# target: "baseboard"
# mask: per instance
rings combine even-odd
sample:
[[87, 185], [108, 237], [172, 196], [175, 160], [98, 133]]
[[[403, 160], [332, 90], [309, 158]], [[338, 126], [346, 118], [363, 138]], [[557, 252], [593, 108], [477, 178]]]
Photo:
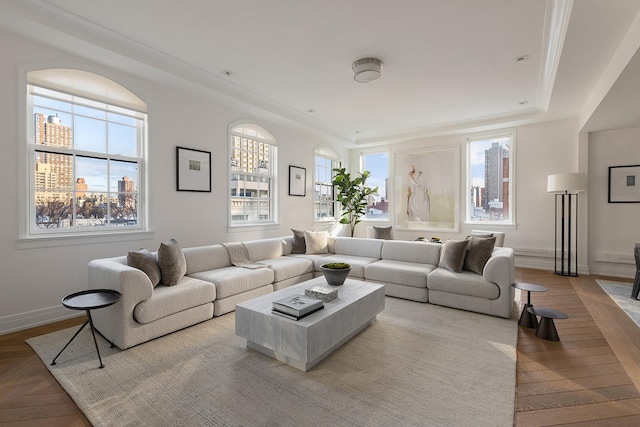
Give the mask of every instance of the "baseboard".
[[62, 320], [82, 315], [84, 312], [79, 312], [74, 310], [70, 310], [61, 305], [50, 307], [12, 315], [0, 317], [0, 335], [2, 335]]

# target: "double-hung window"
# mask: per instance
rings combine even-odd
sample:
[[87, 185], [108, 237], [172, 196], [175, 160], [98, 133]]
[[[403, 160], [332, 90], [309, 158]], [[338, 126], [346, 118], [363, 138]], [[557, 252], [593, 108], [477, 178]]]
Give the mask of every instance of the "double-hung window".
[[469, 138], [467, 144], [467, 152], [468, 166], [467, 171], [468, 181], [466, 219], [468, 223], [475, 223], [503, 225], [515, 223], [514, 212], [513, 178], [515, 174], [514, 167], [514, 138], [512, 133], [489, 135], [476, 138]]
[[335, 192], [332, 182], [335, 174], [334, 169], [339, 167], [339, 159], [336, 153], [331, 149], [327, 147], [321, 147], [315, 150], [314, 157], [314, 215], [316, 221], [336, 220], [336, 207]]
[[[146, 136], [146, 117], [145, 113], [86, 96], [87, 92], [83, 91], [81, 96], [73, 92], [73, 88], [54, 90], [32, 82], [28, 87], [27, 103], [29, 112], [27, 137], [29, 172], [30, 178], [29, 235], [94, 233], [110, 230], [116, 231], [139, 230], [143, 228], [144, 208], [142, 201], [143, 158], [144, 143]], [[92, 74], [70, 70], [77, 77], [95, 76]], [[108, 80], [96, 75], [97, 81]]]
[[276, 222], [275, 195], [277, 163], [277, 149], [276, 142], [271, 134], [259, 126], [251, 124], [241, 124], [231, 128], [230, 133], [231, 143], [229, 193], [229, 201], [230, 213], [229, 222], [230, 226], [267, 224]]

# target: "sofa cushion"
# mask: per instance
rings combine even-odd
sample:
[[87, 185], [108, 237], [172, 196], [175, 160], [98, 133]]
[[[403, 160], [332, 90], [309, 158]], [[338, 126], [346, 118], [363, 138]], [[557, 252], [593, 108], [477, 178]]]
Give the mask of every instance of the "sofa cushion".
[[274, 282], [279, 282], [308, 273], [312, 273], [314, 268], [313, 263], [310, 259], [299, 257], [287, 256], [258, 261], [256, 262], [260, 264], [268, 265], [274, 274]]
[[373, 226], [373, 237], [376, 239], [388, 240], [392, 240], [392, 226], [382, 227], [377, 226]]
[[184, 248], [183, 251], [187, 264], [187, 270], [186, 274], [190, 275], [194, 273], [204, 271], [231, 266], [231, 263], [228, 252], [225, 247], [220, 244], [204, 246], [197, 247]]
[[215, 284], [217, 298], [224, 298], [273, 283], [274, 279], [274, 272], [268, 267], [254, 269], [232, 266], [218, 269], [200, 272], [192, 274], [191, 277], [210, 282]]
[[155, 255], [146, 249], [140, 249], [140, 250], [128, 253], [127, 258], [127, 265], [141, 270], [148, 276], [153, 286], [157, 286], [161, 280], [161, 272], [156, 259]]
[[467, 271], [463, 271], [459, 274], [443, 268], [438, 268], [429, 274], [427, 281], [427, 289], [432, 290], [464, 295], [488, 299], [497, 299], [500, 295], [500, 289], [498, 285], [494, 283], [485, 281], [483, 276]]
[[391, 260], [381, 260], [372, 263], [365, 266], [365, 279], [377, 282], [393, 283], [412, 287], [423, 288], [427, 288], [427, 277], [432, 271], [436, 269], [436, 265], [421, 264], [417, 263]]
[[251, 262], [281, 257], [283, 254], [283, 240], [280, 238], [269, 238], [243, 242], [247, 249]]
[[357, 256], [380, 259], [383, 245], [388, 241], [363, 238], [337, 237], [335, 243], [334, 254]]
[[448, 240], [442, 246], [439, 263], [438, 266], [455, 272], [460, 272], [462, 269], [468, 244], [468, 241], [464, 240], [460, 241]]
[[293, 235], [292, 250], [291, 254], [302, 254], [306, 253], [306, 247], [304, 231], [302, 230], [291, 229]]
[[442, 246], [441, 244], [422, 242], [395, 240], [393, 241], [385, 241], [382, 248], [382, 259], [391, 260], [402, 261], [425, 264], [430, 264], [437, 266], [439, 262]]
[[161, 272], [161, 279], [162, 283], [168, 286], [175, 286], [185, 274], [187, 270], [186, 259], [178, 242], [174, 239], [169, 239], [171, 240], [161, 243], [161, 244], [157, 254], [159, 267]]
[[135, 320], [140, 323], [149, 323], [170, 315], [176, 313], [204, 304], [213, 302], [216, 298], [216, 287], [211, 283], [185, 276], [174, 286], [159, 285], [154, 289], [152, 297], [139, 303], [135, 306], [133, 315]]
[[306, 254], [319, 254], [328, 253], [327, 231], [310, 231], [304, 230], [306, 249]]
[[491, 256], [496, 242], [496, 237], [492, 236], [488, 237], [481, 237], [467, 236], [468, 243], [467, 252], [464, 260], [463, 269], [482, 275], [484, 267]]

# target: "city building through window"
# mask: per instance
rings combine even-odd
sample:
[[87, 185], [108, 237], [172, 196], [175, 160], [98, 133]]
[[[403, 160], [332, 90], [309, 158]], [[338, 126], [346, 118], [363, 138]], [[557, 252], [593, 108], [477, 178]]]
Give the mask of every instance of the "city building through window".
[[334, 187], [332, 183], [335, 173], [333, 169], [338, 168], [340, 164], [338, 155], [331, 149], [327, 147], [321, 147], [315, 150], [314, 157], [314, 213], [316, 221], [331, 220], [336, 220], [336, 204]]
[[373, 220], [389, 220], [388, 184], [389, 166], [389, 151], [380, 152], [362, 153], [361, 157], [362, 171], [368, 171], [371, 173], [366, 182], [367, 186], [373, 188], [378, 187], [378, 193], [371, 196], [368, 202], [365, 218]]
[[514, 223], [513, 212], [513, 190], [512, 179], [514, 175], [513, 162], [513, 151], [514, 143], [512, 135], [502, 135], [478, 139], [469, 139], [468, 144], [468, 173], [467, 222], [476, 223], [510, 224]]
[[230, 142], [229, 221], [230, 225], [252, 225], [276, 222], [275, 199], [275, 172], [277, 168], [277, 148], [275, 138], [268, 132], [260, 126], [245, 123], [232, 127], [230, 131]]
[[[53, 69], [28, 73], [27, 100], [29, 108], [27, 142], [30, 168], [29, 235], [101, 232], [107, 230], [140, 230], [144, 225], [142, 220], [144, 211], [142, 173], [146, 132], [146, 106], [134, 95], [116, 83], [101, 76], [77, 70]], [[103, 94], [111, 91], [98, 89], [104, 84], [115, 89], [116, 99], [111, 101], [103, 96], [91, 97], [91, 87]], [[135, 105], [140, 108], [136, 110], [122, 106]], [[74, 82], [66, 87], [61, 82]]]

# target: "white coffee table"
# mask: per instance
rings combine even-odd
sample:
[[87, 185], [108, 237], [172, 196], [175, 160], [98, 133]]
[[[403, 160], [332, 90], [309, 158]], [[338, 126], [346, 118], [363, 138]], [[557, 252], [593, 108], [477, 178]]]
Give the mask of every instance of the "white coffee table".
[[[324, 277], [318, 277], [310, 280], [236, 305], [235, 319], [236, 323], [236, 335], [246, 339], [248, 347], [304, 371], [308, 371], [347, 341], [366, 327], [376, 319], [377, 314], [383, 311], [385, 307], [384, 285], [349, 279], [340, 287], [332, 287], [326, 284]], [[288, 319], [271, 313], [273, 301], [290, 295], [304, 294], [305, 289], [320, 285], [338, 289], [338, 298], [325, 304], [323, 309], [297, 321]]]

